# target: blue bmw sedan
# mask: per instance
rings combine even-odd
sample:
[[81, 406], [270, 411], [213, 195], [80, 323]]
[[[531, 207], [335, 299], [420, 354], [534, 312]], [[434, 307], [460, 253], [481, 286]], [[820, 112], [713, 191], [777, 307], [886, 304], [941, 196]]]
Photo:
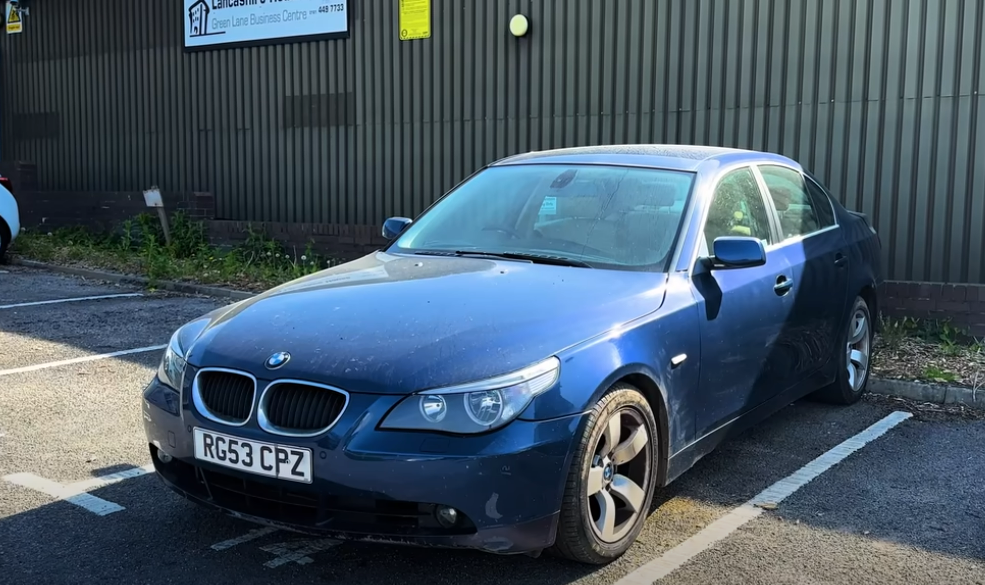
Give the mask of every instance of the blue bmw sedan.
[[842, 207], [821, 183], [789, 158], [767, 153], [719, 148], [653, 145], [592, 147], [531, 153], [504, 159], [477, 171], [415, 219], [391, 218], [382, 227], [391, 244], [366, 257], [289, 283], [189, 322], [173, 334], [157, 373], [143, 393], [143, 420], [157, 474], [169, 488], [198, 503], [256, 523], [345, 539], [537, 555], [545, 550], [582, 563], [604, 564], [622, 555], [639, 535], [655, 494], [728, 437], [804, 396], [850, 405], [865, 392], [878, 309], [880, 241], [865, 216]]

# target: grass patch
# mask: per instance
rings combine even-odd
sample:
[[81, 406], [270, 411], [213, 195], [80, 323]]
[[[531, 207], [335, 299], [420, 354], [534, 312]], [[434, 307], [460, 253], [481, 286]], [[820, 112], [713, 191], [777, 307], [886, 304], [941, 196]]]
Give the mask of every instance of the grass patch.
[[958, 385], [977, 388], [985, 384], [985, 348], [982, 341], [971, 336], [968, 331], [955, 325], [949, 320], [929, 320], [906, 317], [899, 319], [884, 319], [873, 359], [873, 374], [885, 378], [920, 381], [934, 383]]
[[910, 317], [904, 317], [899, 319], [883, 319], [881, 336], [886, 344], [895, 345], [904, 340], [915, 338], [941, 345], [943, 348], [958, 351], [967, 346], [972, 346], [979, 343], [966, 329], [954, 325], [949, 319], [943, 320], [935, 320], [917, 319]]
[[142, 214], [123, 223], [110, 233], [95, 233], [82, 228], [63, 228], [48, 232], [29, 230], [21, 233], [10, 251], [22, 258], [63, 265], [72, 265], [147, 277], [153, 286], [159, 280], [174, 280], [254, 291], [261, 291], [338, 264], [338, 260], [315, 253], [310, 243], [302, 250], [284, 245], [251, 228], [246, 240], [233, 248], [220, 248], [209, 244], [203, 223], [191, 221], [179, 211], [171, 219], [171, 245], [166, 244], [157, 216]]
[[928, 381], [943, 383], [953, 383], [957, 381], [957, 375], [953, 372], [947, 371], [935, 366], [929, 366], [924, 369], [922, 377]]

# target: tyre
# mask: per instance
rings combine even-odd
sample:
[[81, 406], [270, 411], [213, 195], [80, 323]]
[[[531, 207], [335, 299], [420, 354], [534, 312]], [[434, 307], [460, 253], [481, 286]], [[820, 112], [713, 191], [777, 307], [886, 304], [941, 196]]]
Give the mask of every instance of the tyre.
[[6, 227], [0, 219], [0, 265], [5, 263], [6, 252], [10, 242], [7, 236]]
[[556, 541], [550, 553], [578, 562], [596, 565], [609, 563], [624, 554], [636, 540], [648, 515], [654, 492], [657, 466], [657, 429], [654, 415], [644, 395], [636, 388], [628, 384], [620, 383], [613, 386], [592, 409], [581, 432], [567, 480], [561, 508]]
[[839, 363], [838, 376], [835, 382], [817, 392], [814, 397], [818, 400], [834, 404], [849, 405], [858, 401], [866, 391], [874, 342], [874, 327], [868, 305], [862, 297], [857, 297], [851, 310], [841, 338], [841, 345], [838, 354]]

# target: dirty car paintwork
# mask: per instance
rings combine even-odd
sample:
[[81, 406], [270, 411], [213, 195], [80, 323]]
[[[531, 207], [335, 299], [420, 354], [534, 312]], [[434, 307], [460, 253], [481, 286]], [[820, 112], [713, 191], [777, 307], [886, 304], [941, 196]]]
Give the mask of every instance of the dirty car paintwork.
[[218, 366], [244, 370], [258, 376], [264, 373], [263, 361], [275, 352], [289, 350], [293, 358], [277, 375], [332, 385], [354, 392], [402, 394], [479, 380], [519, 369], [660, 308], [666, 276], [662, 274], [577, 269], [474, 258], [409, 257], [377, 252], [357, 261], [289, 283], [215, 314], [190, 349], [187, 361], [197, 367]]
[[[620, 380], [634, 383], [648, 398], [658, 422], [656, 485], [664, 485], [708, 451], [711, 439], [743, 415], [799, 396], [834, 377], [833, 357], [805, 352], [834, 352], [834, 347], [812, 347], [801, 340], [830, 326], [794, 312], [822, 303], [833, 313], [831, 298], [848, 300], [880, 283], [879, 239], [862, 217], [834, 204], [840, 231], [811, 245], [845, 247], [849, 273], [837, 280], [845, 290], [817, 288], [778, 302], [769, 273], [716, 279], [714, 271], [696, 277], [704, 216], [717, 181], [726, 173], [749, 163], [770, 162], [801, 168], [783, 156], [726, 149], [646, 146], [575, 149], [523, 155], [497, 162], [495, 166], [541, 164], [602, 164], [661, 167], [696, 173], [696, 180], [684, 211], [668, 273], [590, 269], [470, 257], [417, 256], [385, 250], [296, 281], [206, 315], [183, 329], [190, 372], [209, 365], [252, 372], [263, 383], [275, 377], [301, 379], [347, 389], [353, 400], [338, 422], [321, 437], [277, 440], [310, 448], [316, 453], [313, 492], [455, 505], [476, 523], [477, 533], [469, 536], [417, 536], [341, 531], [353, 539], [433, 546], [456, 546], [511, 553], [538, 550], [551, 545], [573, 448], [588, 411], [612, 384]], [[494, 432], [471, 436], [380, 430], [379, 423], [406, 394], [476, 381], [518, 370], [552, 356], [560, 359], [560, 375], [552, 388], [535, 399], [513, 422]], [[188, 464], [211, 466], [193, 459], [190, 427], [217, 427], [199, 416], [187, 399], [188, 376], [180, 413], [168, 412], [158, 379], [145, 392], [145, 427], [150, 443]], [[759, 270], [788, 270], [804, 257], [804, 248], [771, 249], [776, 261]], [[769, 375], [805, 375], [804, 380], [763, 377], [755, 367], [717, 367], [708, 358], [729, 362], [773, 364]], [[715, 288], [722, 285], [744, 287], [739, 305], [714, 299]], [[290, 351], [291, 361], [275, 374], [263, 369], [264, 360], [277, 351]], [[192, 494], [193, 484], [178, 485], [161, 472], [167, 484], [191, 498], [209, 505], [208, 495]], [[234, 430], [246, 439], [271, 440], [254, 423]], [[729, 312], [726, 328], [715, 329], [722, 306]], [[278, 481], [231, 473], [276, 487]], [[277, 518], [252, 518], [285, 527]], [[777, 354], [775, 340], [791, 352]]]

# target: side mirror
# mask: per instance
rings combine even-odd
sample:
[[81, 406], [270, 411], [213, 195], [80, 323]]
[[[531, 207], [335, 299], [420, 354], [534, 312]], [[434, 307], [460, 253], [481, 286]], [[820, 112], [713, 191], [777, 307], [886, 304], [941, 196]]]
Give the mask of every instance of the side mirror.
[[748, 237], [729, 237], [718, 237], [713, 244], [713, 257], [711, 258], [712, 266], [718, 268], [745, 268], [766, 265], [766, 252], [762, 241], [756, 238]]
[[403, 217], [393, 217], [386, 219], [383, 225], [382, 232], [383, 237], [389, 240], [395, 239], [397, 237], [411, 224], [413, 220]]

